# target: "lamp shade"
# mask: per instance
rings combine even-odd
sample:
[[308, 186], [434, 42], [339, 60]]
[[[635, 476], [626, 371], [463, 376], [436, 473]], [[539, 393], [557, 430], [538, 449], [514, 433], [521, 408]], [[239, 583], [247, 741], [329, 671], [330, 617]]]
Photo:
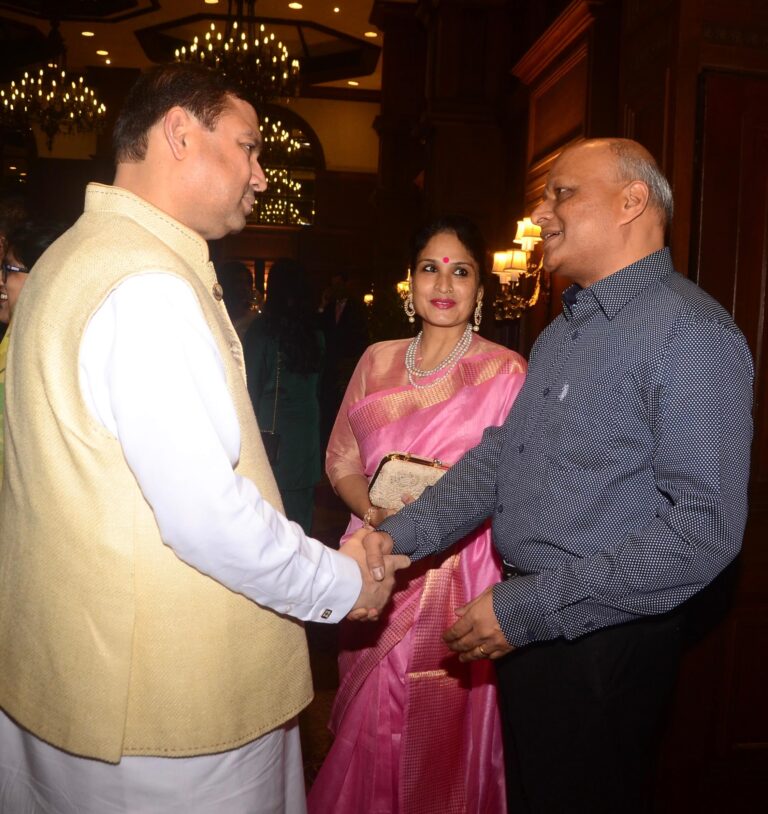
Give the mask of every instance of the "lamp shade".
[[529, 217], [526, 217], [517, 222], [517, 230], [514, 242], [520, 245], [523, 251], [530, 252], [541, 239], [541, 230], [539, 226], [533, 223]]
[[494, 263], [492, 271], [499, 277], [500, 281], [503, 285], [507, 285], [516, 283], [522, 273], [528, 272], [528, 254], [524, 251], [515, 249], [494, 253]]

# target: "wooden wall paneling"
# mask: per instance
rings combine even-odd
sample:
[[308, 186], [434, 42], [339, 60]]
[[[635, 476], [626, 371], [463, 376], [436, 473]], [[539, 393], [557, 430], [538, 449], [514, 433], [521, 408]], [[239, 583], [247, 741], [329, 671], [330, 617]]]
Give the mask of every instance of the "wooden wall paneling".
[[584, 137], [587, 124], [586, 119], [588, 92], [588, 44], [583, 42], [544, 79], [531, 88], [530, 103], [528, 157], [529, 163], [540, 162], [561, 149], [564, 144]]
[[[530, 213], [542, 196], [547, 174], [553, 162], [565, 146], [584, 138], [616, 134], [618, 129], [618, 77], [619, 7], [617, 3], [577, 1], [570, 3], [513, 67], [512, 72], [529, 90], [527, 166], [524, 203], [525, 214]], [[562, 292], [569, 282], [554, 276], [549, 282], [549, 293], [522, 319], [520, 351], [527, 354], [540, 331], [559, 313]]]
[[[673, 133], [676, 75], [672, 69], [678, 56], [678, 32], [682, 26], [678, 20], [679, 10], [677, 0], [651, 0], [647, 2], [630, 0], [624, 3], [621, 30], [621, 76], [620, 105], [622, 113], [622, 131], [620, 135], [637, 140], [651, 152], [670, 181], [677, 201], [679, 194], [681, 204], [672, 227], [673, 232], [681, 223], [686, 226], [684, 195], [679, 188], [690, 189], [690, 177], [677, 183], [673, 175], [674, 163]], [[687, 237], [672, 241], [673, 256], [678, 265], [687, 270]], [[692, 141], [687, 146], [685, 155], [692, 155]], [[693, 113], [689, 129], [693, 127]], [[683, 251], [678, 253], [678, 243]]]
[[750, 77], [708, 71], [705, 77], [704, 143], [702, 153], [702, 176], [696, 239], [698, 244], [695, 255], [699, 284], [712, 294], [731, 312], [746, 335], [755, 358], [757, 376], [752, 481], [764, 501], [768, 490], [768, 401], [765, 390], [768, 385], [768, 359], [766, 352], [768, 325], [765, 320], [766, 262], [768, 253], [768, 147], [768, 77]]
[[490, 246], [498, 246], [503, 232], [502, 217], [507, 208], [505, 197], [506, 162], [504, 125], [509, 87], [509, 40], [512, 30], [512, 18], [505, 0], [421, 0], [419, 9], [428, 31], [428, 67], [426, 75], [426, 105], [421, 127], [427, 149], [424, 182], [425, 213], [431, 216], [445, 212], [465, 214], [477, 222]]

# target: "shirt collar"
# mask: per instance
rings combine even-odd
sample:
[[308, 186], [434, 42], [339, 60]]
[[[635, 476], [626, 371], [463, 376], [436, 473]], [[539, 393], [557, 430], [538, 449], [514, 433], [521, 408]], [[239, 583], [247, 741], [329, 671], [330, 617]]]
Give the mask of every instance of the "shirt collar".
[[609, 320], [613, 319], [622, 309], [627, 304], [646, 288], [674, 271], [669, 248], [665, 247], [644, 257], [598, 281], [588, 288], [584, 289], [577, 284], [570, 285], [562, 294], [564, 316], [569, 320], [573, 317], [573, 306], [580, 299], [581, 292], [590, 292]]

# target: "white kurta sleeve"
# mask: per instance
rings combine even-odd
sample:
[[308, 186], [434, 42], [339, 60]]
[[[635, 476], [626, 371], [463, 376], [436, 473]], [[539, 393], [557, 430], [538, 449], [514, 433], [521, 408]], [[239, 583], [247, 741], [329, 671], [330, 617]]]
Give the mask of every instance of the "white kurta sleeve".
[[171, 274], [148, 273], [125, 280], [94, 314], [85, 332], [79, 354], [81, 392], [91, 412], [121, 443], [125, 458], [156, 518], [163, 541], [186, 563], [260, 604], [304, 620], [337, 622], [353, 607], [362, 585], [359, 567], [353, 560], [306, 536], [299, 525], [288, 520], [263, 499], [254, 483], [234, 472], [240, 446], [240, 429], [226, 383], [223, 362], [191, 287]]

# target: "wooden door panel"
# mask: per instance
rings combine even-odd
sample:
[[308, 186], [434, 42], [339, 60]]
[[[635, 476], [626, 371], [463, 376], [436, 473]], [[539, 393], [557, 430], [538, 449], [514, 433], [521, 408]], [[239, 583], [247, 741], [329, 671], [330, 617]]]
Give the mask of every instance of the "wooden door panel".
[[768, 248], [768, 77], [711, 71], [703, 74], [699, 128], [698, 193], [691, 246], [692, 268], [689, 273], [731, 313], [747, 338], [755, 359], [756, 373], [750, 512], [741, 557], [725, 574], [691, 603], [692, 641], [681, 666], [680, 680], [660, 771], [659, 812], [686, 810], [704, 812], [750, 812], [763, 809], [768, 762], [768, 545], [768, 416], [765, 391], [768, 384], [765, 307]]

